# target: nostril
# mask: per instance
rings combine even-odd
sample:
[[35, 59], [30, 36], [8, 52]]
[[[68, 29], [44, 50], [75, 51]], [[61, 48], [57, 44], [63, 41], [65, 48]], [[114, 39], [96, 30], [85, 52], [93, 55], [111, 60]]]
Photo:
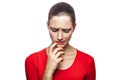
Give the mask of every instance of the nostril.
[[63, 36], [62, 35], [58, 35], [57, 39], [60, 40], [64, 39], [63, 38]]
[[61, 40], [64, 38], [62, 36], [57, 36], [59, 37], [56, 39]]

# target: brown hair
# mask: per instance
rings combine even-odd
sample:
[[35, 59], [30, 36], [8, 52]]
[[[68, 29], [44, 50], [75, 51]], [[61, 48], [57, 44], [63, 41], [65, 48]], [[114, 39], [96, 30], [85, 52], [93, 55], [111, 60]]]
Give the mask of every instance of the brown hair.
[[51, 7], [49, 12], [48, 19], [48, 25], [50, 20], [53, 16], [64, 15], [68, 15], [72, 18], [71, 19], [73, 26], [74, 26], [76, 20], [75, 15], [75, 13], [73, 7], [69, 4], [65, 2], [61, 2], [57, 3]]

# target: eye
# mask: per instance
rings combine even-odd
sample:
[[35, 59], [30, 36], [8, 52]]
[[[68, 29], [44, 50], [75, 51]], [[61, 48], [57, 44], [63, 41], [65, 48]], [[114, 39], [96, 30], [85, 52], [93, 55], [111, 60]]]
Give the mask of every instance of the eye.
[[63, 31], [66, 33], [70, 33], [68, 32], [72, 29], [63, 29]]
[[59, 30], [55, 28], [51, 28], [51, 29], [53, 32], [57, 32]]

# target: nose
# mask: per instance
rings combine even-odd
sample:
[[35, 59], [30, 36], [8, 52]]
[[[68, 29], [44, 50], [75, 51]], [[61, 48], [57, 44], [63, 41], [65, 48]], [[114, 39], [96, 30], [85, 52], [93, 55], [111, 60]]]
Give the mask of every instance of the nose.
[[63, 40], [63, 35], [62, 30], [59, 30], [57, 38], [59, 41]]

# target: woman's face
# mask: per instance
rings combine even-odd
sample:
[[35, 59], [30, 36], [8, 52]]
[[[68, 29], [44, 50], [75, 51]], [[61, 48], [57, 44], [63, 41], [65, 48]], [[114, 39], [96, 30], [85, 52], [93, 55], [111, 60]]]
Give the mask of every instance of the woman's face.
[[70, 39], [74, 30], [75, 25], [73, 28], [73, 25], [71, 21], [71, 18], [69, 16], [65, 15], [61, 15], [59, 16], [53, 16], [50, 20], [48, 26], [49, 33], [52, 40], [52, 41], [57, 43], [57, 47], [66, 47], [64, 46], [68, 45]]

